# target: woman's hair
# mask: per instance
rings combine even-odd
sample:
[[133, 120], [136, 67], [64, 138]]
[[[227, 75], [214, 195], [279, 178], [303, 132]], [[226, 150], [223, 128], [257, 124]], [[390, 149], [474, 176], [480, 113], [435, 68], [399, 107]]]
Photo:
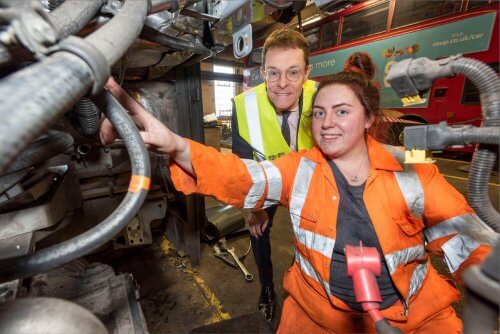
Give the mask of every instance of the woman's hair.
[[371, 80], [367, 79], [364, 75], [354, 72], [339, 72], [328, 77], [319, 84], [313, 97], [313, 101], [311, 109], [305, 112], [304, 129], [310, 129], [312, 124], [312, 111], [316, 97], [321, 90], [334, 84], [346, 86], [350, 88], [363, 106], [365, 113], [365, 117], [368, 119], [373, 118], [374, 121], [372, 125], [367, 131], [368, 134], [375, 135], [380, 122], [381, 115], [380, 106], [380, 96], [379, 91], [373, 84]]
[[344, 65], [343, 72], [353, 72], [363, 74], [370, 80], [374, 80], [376, 73], [376, 67], [368, 53], [362, 52], [355, 52], [347, 59]]

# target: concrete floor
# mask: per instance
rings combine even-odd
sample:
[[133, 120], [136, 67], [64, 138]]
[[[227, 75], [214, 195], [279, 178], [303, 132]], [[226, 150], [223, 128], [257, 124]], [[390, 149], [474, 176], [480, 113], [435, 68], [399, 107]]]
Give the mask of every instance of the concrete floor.
[[[142, 249], [112, 262], [113, 267], [118, 271], [133, 273], [140, 287], [141, 303], [151, 333], [187, 333], [197, 327], [255, 312], [260, 290], [257, 270], [251, 252], [243, 262], [255, 277], [254, 281], [246, 282], [242, 273], [214, 256], [212, 245], [203, 242], [201, 250], [201, 265], [197, 268], [192, 268], [188, 257], [172, 248], [163, 238], [159, 238], [153, 246]], [[292, 232], [287, 210], [279, 207], [271, 233], [274, 269], [275, 287], [280, 306], [286, 295], [282, 287], [283, 272], [289, 267], [293, 258], [293, 251], [291, 242]], [[438, 158], [437, 163], [445, 177], [462, 193], [466, 194], [467, 162]], [[248, 235], [244, 234], [228, 239], [228, 246], [233, 246], [240, 256], [247, 250], [249, 243]], [[498, 211], [499, 203], [499, 186], [498, 173], [494, 172], [489, 187], [493, 204]], [[242, 321], [239, 332], [252, 333], [252, 327]], [[279, 320], [280, 308], [276, 320], [272, 325], [275, 329]], [[211, 200], [207, 200], [207, 208], [215, 203]]]

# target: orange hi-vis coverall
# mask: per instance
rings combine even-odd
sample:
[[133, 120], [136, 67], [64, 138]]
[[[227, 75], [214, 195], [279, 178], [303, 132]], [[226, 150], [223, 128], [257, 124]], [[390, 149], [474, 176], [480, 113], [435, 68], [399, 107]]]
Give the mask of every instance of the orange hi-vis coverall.
[[[402, 299], [381, 312], [392, 324], [404, 332], [433, 333], [457, 333], [461, 331], [461, 322], [450, 307], [451, 303], [459, 300], [459, 292], [451, 281], [438, 274], [430, 262], [428, 252], [442, 256], [455, 278], [468, 265], [481, 262], [491, 249], [498, 235], [478, 218], [462, 196], [440, 174], [436, 166], [427, 164], [404, 165], [401, 161], [404, 153], [401, 148], [383, 145], [368, 136], [367, 140], [370, 168], [363, 195], [365, 204], [381, 246], [389, 274]], [[289, 208], [294, 233], [295, 261], [284, 277], [284, 288], [290, 293], [284, 305], [278, 333], [357, 333], [376, 332], [367, 314], [354, 311], [329, 292], [331, 257], [335, 242], [339, 192], [330, 166], [318, 147], [289, 154], [273, 161], [241, 160], [233, 154], [223, 154], [189, 140], [192, 164], [196, 178], [189, 175], [174, 163], [170, 165], [172, 179], [176, 188], [186, 194], [198, 193], [215, 197], [222, 202], [239, 207], [252, 208], [280, 204]]]

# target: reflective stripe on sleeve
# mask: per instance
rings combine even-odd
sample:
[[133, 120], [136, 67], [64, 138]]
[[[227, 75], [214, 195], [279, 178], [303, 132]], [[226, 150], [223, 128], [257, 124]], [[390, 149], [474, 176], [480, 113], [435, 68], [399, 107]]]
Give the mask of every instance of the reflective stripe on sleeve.
[[264, 192], [266, 184], [266, 180], [264, 172], [260, 164], [253, 160], [245, 159], [241, 159], [245, 164], [253, 182], [252, 186], [245, 198], [244, 204], [244, 208], [254, 208], [259, 200], [262, 196]]
[[259, 152], [264, 153], [264, 150], [262, 134], [260, 120], [260, 116], [257, 99], [257, 95], [255, 90], [252, 90], [244, 95], [244, 99], [247, 121], [249, 130], [249, 134], [252, 147]]
[[492, 245], [498, 235], [475, 214], [465, 214], [459, 216], [453, 217], [429, 228], [425, 229], [424, 233], [427, 241], [429, 243], [439, 238], [457, 233], [463, 233], [468, 234], [481, 243]]
[[411, 247], [393, 252], [390, 253], [384, 256], [390, 274], [392, 275], [396, 270], [399, 265], [409, 263], [417, 259], [421, 258], [425, 256], [425, 249], [423, 245], [419, 245], [417, 246]]
[[275, 205], [279, 204], [282, 188], [282, 179], [281, 174], [278, 168], [274, 164], [269, 161], [262, 161], [261, 164], [266, 174], [268, 187], [267, 196], [264, 204], [264, 208]]
[[298, 242], [302, 243], [308, 248], [323, 254], [326, 258], [331, 258], [335, 243], [334, 239], [318, 234], [312, 232], [301, 228], [300, 223], [302, 210], [305, 202], [316, 164], [312, 161], [302, 157], [295, 178], [290, 203], [290, 215], [295, 236]]
[[330, 290], [329, 283], [324, 281], [317, 273], [314, 269], [314, 268], [308, 260], [303, 257], [302, 256], [296, 249], [295, 251], [295, 259], [298, 263], [302, 272], [303, 272], [310, 277], [320, 284], [323, 288], [327, 296], [331, 295]]
[[441, 248], [444, 253], [444, 258], [447, 265], [451, 273], [455, 272], [459, 267], [468, 257], [472, 251], [479, 247], [480, 243], [475, 240], [472, 236], [465, 234], [459, 234], [445, 243]]

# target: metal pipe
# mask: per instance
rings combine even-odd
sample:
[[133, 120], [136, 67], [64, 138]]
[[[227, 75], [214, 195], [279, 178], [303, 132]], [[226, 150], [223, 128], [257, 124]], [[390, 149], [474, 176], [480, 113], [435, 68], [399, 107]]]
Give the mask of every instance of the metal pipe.
[[[145, 200], [149, 187], [146, 182], [150, 177], [150, 164], [149, 155], [137, 129], [126, 111], [109, 92], [104, 92], [96, 99], [96, 103], [109, 119], [125, 143], [131, 160], [132, 178], [130, 187], [128, 192], [118, 207], [103, 221], [89, 230], [73, 238], [56, 245], [39, 250], [32, 254], [26, 256], [8, 259], [0, 261], [0, 282], [26, 277], [51, 270], [85, 255], [101, 246], [123, 229], [139, 210]], [[134, 187], [134, 182], [138, 182], [142, 187]]]
[[88, 0], [84, 1], [78, 0], [67, 0], [50, 13], [50, 17], [58, 33], [60, 39], [76, 33], [83, 29], [87, 23], [91, 20], [103, 5], [103, 0]]
[[[0, 108], [0, 159], [0, 175], [2, 175], [8, 165], [18, 153], [28, 146], [32, 139], [37, 137], [60, 115], [66, 111], [88, 92], [94, 80], [92, 71], [88, 64], [78, 56], [65, 52], [58, 52], [37, 63], [15, 73], [3, 79], [0, 83], [0, 94], [2, 101]], [[138, 35], [146, 18], [148, 0], [127, 0], [121, 11], [103, 27], [85, 39], [99, 50], [106, 58], [110, 66], [118, 59], [122, 56]]]

